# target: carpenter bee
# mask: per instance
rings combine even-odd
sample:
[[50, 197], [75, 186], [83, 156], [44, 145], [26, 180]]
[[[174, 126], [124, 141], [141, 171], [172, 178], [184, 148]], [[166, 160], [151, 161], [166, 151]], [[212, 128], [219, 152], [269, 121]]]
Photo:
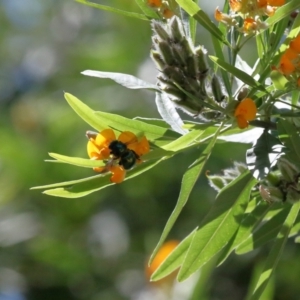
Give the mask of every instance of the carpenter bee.
[[139, 157], [133, 150], [129, 149], [128, 149], [126, 144], [120, 141], [116, 140], [115, 140], [110, 143], [110, 144], [108, 148], [110, 149], [110, 153], [113, 155], [114, 159], [119, 159], [119, 165], [123, 166], [125, 170], [131, 169], [135, 164], [137, 160]]

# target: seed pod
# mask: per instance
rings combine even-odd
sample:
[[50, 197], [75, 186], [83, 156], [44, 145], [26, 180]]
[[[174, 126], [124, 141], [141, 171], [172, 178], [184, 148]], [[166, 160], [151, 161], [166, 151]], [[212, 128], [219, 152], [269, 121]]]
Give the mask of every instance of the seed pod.
[[184, 32], [180, 19], [176, 17], [172, 17], [170, 21], [169, 22], [169, 26], [171, 34], [171, 36], [170, 36], [174, 43], [179, 43], [183, 40], [184, 36]]
[[198, 46], [195, 50], [197, 61], [200, 78], [202, 78], [206, 76], [208, 71], [208, 65], [206, 61], [206, 50], [202, 49], [204, 48], [200, 46]]
[[295, 182], [296, 179], [299, 174], [299, 169], [293, 164], [285, 158], [281, 157], [280, 157], [277, 162], [277, 165], [284, 179], [285, 180], [290, 183]]
[[207, 175], [208, 181], [209, 181], [209, 185], [213, 188], [218, 192], [225, 186], [225, 183], [222, 176], [220, 175]]
[[160, 41], [157, 46], [157, 48], [161, 56], [167, 65], [174, 65], [175, 60], [174, 59], [172, 51], [169, 44], [165, 41]]
[[171, 83], [174, 82], [179, 85], [181, 85], [184, 81], [184, 75], [181, 69], [176, 67], [168, 66], [164, 68], [163, 73], [170, 78], [170, 81]]
[[225, 99], [225, 95], [223, 94], [220, 82], [218, 78], [215, 74], [213, 74], [211, 82], [212, 91], [214, 98], [217, 102], [221, 102]]
[[158, 69], [158, 70], [162, 71], [165, 67], [166, 64], [165, 63], [158, 51], [155, 50], [151, 50], [150, 55], [155, 64]]
[[286, 201], [293, 204], [294, 203], [298, 202], [300, 199], [300, 190], [293, 186], [289, 186], [287, 190], [286, 197]]
[[197, 63], [195, 57], [196, 56], [190, 56], [186, 59], [186, 63], [187, 73], [188, 73], [190, 77], [195, 78], [196, 78], [197, 74]]
[[282, 192], [279, 188], [270, 186], [260, 185], [259, 187], [259, 191], [262, 198], [266, 201], [270, 203], [277, 202], [284, 202], [285, 198], [284, 194]]
[[162, 40], [168, 41], [169, 39], [169, 33], [164, 29], [163, 24], [158, 21], [154, 20], [153, 20], [152, 24], [152, 28], [153, 30], [160, 38]]

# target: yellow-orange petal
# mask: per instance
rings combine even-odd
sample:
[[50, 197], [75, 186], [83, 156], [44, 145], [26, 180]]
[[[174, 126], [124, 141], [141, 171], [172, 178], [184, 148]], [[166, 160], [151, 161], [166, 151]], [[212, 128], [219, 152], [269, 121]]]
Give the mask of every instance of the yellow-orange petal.
[[285, 4], [285, 0], [268, 0], [268, 4], [272, 6], [277, 6], [275, 7], [281, 6]]
[[104, 166], [102, 167], [95, 167], [92, 169], [96, 172], [102, 172], [106, 170], [106, 167]]
[[256, 105], [254, 101], [250, 98], [245, 98], [239, 103], [235, 110], [234, 116], [235, 115], [236, 117], [241, 116], [243, 116], [244, 119], [248, 121], [250, 121], [254, 119], [256, 115], [257, 111]]
[[127, 145], [134, 143], [136, 143], [138, 141], [136, 135], [133, 133], [129, 131], [125, 131], [123, 132], [119, 135], [118, 140]]
[[169, 19], [174, 16], [175, 13], [171, 10], [168, 8], [166, 8], [164, 9], [162, 14], [165, 19]]
[[99, 152], [99, 148], [95, 145], [95, 141], [91, 139], [91, 140], [88, 141], [87, 146], [87, 152], [90, 158], [94, 158], [98, 159]]
[[148, 7], [149, 6], [154, 8], [158, 8], [162, 6], [162, 0], [147, 0]]
[[134, 150], [138, 156], [141, 156], [147, 154], [150, 150], [149, 142], [148, 141], [146, 137], [144, 135], [137, 144], [136, 149]]
[[257, 22], [252, 18], [245, 18], [243, 26], [244, 32], [251, 32], [256, 31], [257, 27]]
[[156, 255], [150, 266], [147, 266], [146, 269], [146, 274], [149, 279], [156, 270], [160, 265], [174, 249], [178, 246], [179, 242], [178, 240], [170, 240], [162, 245], [162, 246]]
[[236, 12], [240, 11], [242, 7], [242, 3], [236, 0], [229, 0], [229, 4], [232, 11]]
[[297, 52], [298, 53], [300, 53], [300, 35], [297, 36], [297, 37], [290, 42], [290, 48]]
[[109, 170], [112, 174], [110, 181], [117, 184], [123, 182], [124, 179], [126, 174], [126, 171], [122, 166], [118, 165], [114, 165], [110, 167]]
[[284, 53], [283, 55], [289, 60], [293, 60], [298, 58], [298, 54], [297, 51], [293, 50], [295, 49], [289, 47]]
[[266, 0], [257, 0], [257, 4], [259, 8], [262, 8], [267, 6], [268, 5], [268, 1]]
[[294, 72], [296, 67], [295, 66], [285, 55], [283, 55], [280, 60], [279, 69], [284, 75], [289, 75], [293, 73]]
[[214, 15], [215, 19], [219, 22], [221, 22], [223, 20], [223, 16], [224, 14], [220, 11], [218, 7], [215, 9]]
[[109, 144], [114, 140], [116, 140], [116, 137], [113, 130], [111, 129], [106, 129], [102, 131], [97, 135], [95, 142], [97, 146], [101, 149], [103, 147], [108, 147]]
[[237, 115], [236, 118], [238, 126], [241, 129], [243, 129], [248, 127], [249, 123], [245, 118], [243, 115]]

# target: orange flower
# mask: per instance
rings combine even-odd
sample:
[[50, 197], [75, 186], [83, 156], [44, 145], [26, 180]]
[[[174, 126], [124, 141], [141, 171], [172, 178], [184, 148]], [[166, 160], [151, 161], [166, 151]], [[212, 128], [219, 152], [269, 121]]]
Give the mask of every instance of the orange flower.
[[122, 132], [117, 139], [113, 129], [106, 129], [97, 134], [95, 134], [88, 132], [87, 135], [89, 139], [87, 146], [87, 151], [90, 158], [96, 160], [103, 160], [107, 161], [105, 167], [98, 167], [94, 168], [94, 171], [99, 172], [111, 172], [112, 174], [110, 180], [115, 183], [119, 183], [123, 181], [126, 174], [126, 170], [132, 168], [136, 162], [139, 162], [141, 156], [149, 152], [150, 148], [147, 138], [144, 135], [139, 141], [136, 136], [136, 135], [131, 132], [127, 131]]
[[284, 53], [280, 59], [279, 67], [279, 71], [281, 71], [284, 75], [288, 75], [292, 74], [295, 70], [296, 67], [295, 66], [289, 58]]
[[300, 53], [300, 35], [297, 36], [297, 37], [290, 42], [290, 48], [295, 51], [295, 52]]
[[158, 8], [162, 6], [162, 0], [147, 0], [147, 4], [151, 7], [153, 7]]
[[254, 101], [250, 98], [245, 98], [238, 104], [235, 110], [234, 115], [236, 118], [239, 128], [243, 129], [249, 126], [249, 121], [253, 120], [255, 118], [257, 111], [257, 109]]
[[281, 6], [285, 4], [285, 0], [268, 0], [267, 3], [268, 1], [268, 5], [272, 6], [276, 6], [277, 7]]

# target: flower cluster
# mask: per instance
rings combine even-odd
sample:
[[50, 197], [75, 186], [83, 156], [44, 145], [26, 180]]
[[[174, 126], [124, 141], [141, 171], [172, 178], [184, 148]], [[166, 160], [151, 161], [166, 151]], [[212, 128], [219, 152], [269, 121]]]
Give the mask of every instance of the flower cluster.
[[94, 168], [94, 171], [99, 172], [111, 172], [112, 174], [110, 181], [116, 183], [120, 183], [124, 180], [127, 170], [131, 168], [137, 163], [141, 161], [139, 157], [149, 152], [150, 147], [147, 139], [144, 135], [139, 141], [134, 133], [127, 131], [122, 132], [117, 139], [113, 129], [106, 129], [98, 133], [87, 132], [87, 136], [89, 139], [87, 146], [87, 151], [90, 158], [94, 160], [102, 160], [106, 163], [104, 167], [98, 167]]
[[[230, 0], [229, 3], [232, 13], [229, 15], [222, 12], [217, 7], [215, 11], [215, 19], [220, 22], [222, 22], [229, 26], [234, 26], [239, 28], [237, 29], [245, 34], [250, 34], [258, 32], [261, 30], [266, 28], [266, 25], [261, 18], [264, 16], [273, 16], [277, 8], [285, 4], [285, 0]], [[235, 19], [240, 16], [243, 20], [243, 24], [242, 27], [238, 27], [239, 22]]]
[[280, 59], [278, 70], [284, 75], [288, 78], [297, 82], [298, 86], [300, 85], [300, 34], [289, 43], [289, 47], [285, 50]]
[[257, 112], [257, 108], [255, 102], [250, 98], [246, 98], [239, 102], [239, 103], [236, 107], [234, 113], [239, 128], [243, 129], [249, 126], [249, 121], [250, 121], [254, 120]]
[[223, 92], [221, 84], [217, 76], [208, 77], [209, 71], [209, 66], [207, 62], [207, 52], [203, 46], [194, 46], [193, 43], [186, 33], [180, 18], [175, 16], [166, 23], [155, 21], [152, 22], [152, 28], [154, 33], [152, 38], [153, 44], [151, 52], [151, 57], [155, 63], [159, 72], [157, 85], [169, 98], [173, 103], [176, 108], [182, 109], [186, 113], [204, 120], [220, 119], [224, 116], [218, 110], [214, 110], [208, 107], [207, 103], [212, 107], [217, 108], [226, 106], [226, 97]]
[[147, 5], [156, 10], [157, 12], [162, 18], [169, 19], [176, 14], [177, 9], [178, 11], [178, 6], [176, 2], [173, 0], [146, 0]]
[[259, 187], [259, 191], [262, 198], [266, 201], [270, 203], [277, 202], [284, 202], [286, 201], [293, 204], [294, 203], [300, 201], [300, 180], [299, 182], [300, 175], [300, 171], [298, 167], [285, 157], [280, 157], [277, 162], [278, 171], [273, 172], [269, 173], [267, 177], [264, 181]]

